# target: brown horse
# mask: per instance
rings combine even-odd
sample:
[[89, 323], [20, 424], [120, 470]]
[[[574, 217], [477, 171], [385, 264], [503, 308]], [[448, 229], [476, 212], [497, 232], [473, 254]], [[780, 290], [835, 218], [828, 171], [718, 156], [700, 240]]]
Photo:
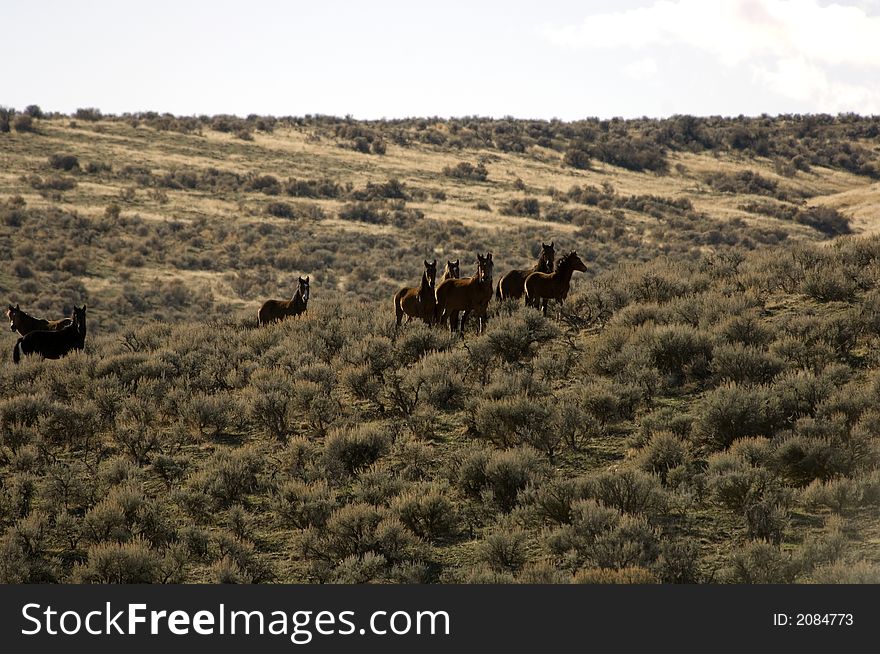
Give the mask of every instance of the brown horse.
[[41, 330], [33, 331], [18, 339], [13, 349], [13, 362], [18, 364], [23, 355], [37, 354], [48, 359], [59, 359], [75, 349], [83, 350], [86, 336], [86, 305], [80, 309], [75, 306], [68, 324], [63, 328], [56, 330]]
[[422, 275], [420, 286], [416, 288], [408, 287], [403, 288], [395, 294], [394, 299], [397, 326], [400, 326], [404, 313], [408, 316], [407, 322], [413, 318], [419, 318], [428, 324], [433, 323], [435, 307], [435, 284], [437, 263], [436, 259], [431, 263], [424, 261], [425, 270]]
[[553, 241], [549, 245], [541, 243], [541, 252], [536, 263], [532, 268], [511, 270], [499, 280], [496, 290], [496, 296], [497, 300], [518, 299], [524, 295], [526, 278], [532, 273], [536, 272], [551, 273], [554, 267], [555, 253]]
[[459, 267], [460, 260], [456, 259], [454, 262], [449, 260], [447, 262], [440, 279], [437, 283], [438, 286], [448, 279], [456, 279], [460, 278], [460, 265]]
[[548, 300], [555, 299], [561, 304], [567, 296], [570, 286], [571, 277], [574, 271], [586, 272], [586, 266], [574, 250], [561, 258], [558, 263], [555, 271], [551, 273], [537, 272], [531, 273], [525, 280], [525, 293], [526, 303], [537, 306], [537, 302], [541, 301], [543, 313], [546, 317]]
[[18, 304], [14, 307], [10, 304], [6, 311], [6, 315], [10, 322], [10, 327], [12, 331], [17, 331], [22, 337], [33, 331], [57, 331], [73, 323], [70, 317], [52, 321], [33, 317], [21, 310]]
[[[446, 280], [437, 288], [436, 297], [441, 322], [445, 322], [448, 317], [450, 321], [450, 330], [454, 333], [457, 329], [463, 336], [466, 322], [469, 315], [474, 312], [479, 320], [478, 332], [482, 334], [487, 318], [487, 308], [493, 294], [493, 285], [492, 274], [494, 265], [491, 252], [484, 257], [478, 254], [478, 265], [476, 274], [472, 278]], [[460, 325], [457, 317], [463, 311]]]
[[[439, 281], [437, 282], [436, 287], [439, 287], [444, 282], [449, 279], [460, 279], [460, 259], [456, 259], [455, 261], [448, 260]], [[434, 323], [445, 324], [445, 319], [441, 320], [439, 305], [437, 305], [435, 301], [435, 310]], [[436, 301], [436, 289], [435, 291], [435, 299]]]
[[258, 314], [259, 323], [261, 326], [280, 321], [286, 317], [291, 316], [296, 316], [306, 311], [309, 298], [309, 275], [305, 278], [299, 277], [298, 282], [298, 289], [290, 301], [276, 300], [267, 300], [260, 308]]

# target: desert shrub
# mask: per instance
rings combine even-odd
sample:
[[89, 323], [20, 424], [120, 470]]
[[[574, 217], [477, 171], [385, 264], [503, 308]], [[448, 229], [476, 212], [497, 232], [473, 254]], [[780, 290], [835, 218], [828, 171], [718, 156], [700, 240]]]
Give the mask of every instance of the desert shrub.
[[663, 583], [691, 584], [700, 582], [699, 557], [699, 545], [692, 539], [676, 539], [674, 540], [663, 540], [660, 545], [660, 553], [654, 568], [658, 576]]
[[790, 556], [783, 553], [779, 546], [763, 541], [753, 541], [734, 551], [730, 556], [728, 566], [721, 574], [722, 580], [730, 583], [749, 584], [769, 584], [792, 583], [797, 575], [797, 566], [792, 560]]
[[810, 579], [813, 583], [834, 585], [841, 584], [880, 584], [880, 565], [867, 561], [837, 561], [817, 568], [810, 574]]
[[78, 170], [80, 166], [78, 159], [75, 155], [69, 154], [59, 154], [57, 153], [52, 155], [48, 159], [48, 163], [51, 168], [63, 170], [67, 172], [74, 170]]
[[60, 574], [49, 555], [49, 527], [46, 516], [34, 514], [15, 523], [0, 539], [0, 583], [12, 584], [35, 583], [58, 583]]
[[187, 480], [188, 488], [209, 498], [216, 508], [225, 508], [245, 501], [247, 494], [259, 489], [259, 476], [265, 465], [263, 452], [258, 446], [248, 445], [234, 449], [220, 449]]
[[851, 302], [859, 288], [857, 282], [851, 275], [847, 275], [843, 270], [831, 265], [822, 265], [805, 271], [801, 287], [802, 292], [808, 296], [820, 302], [830, 302], [834, 301]]
[[555, 556], [562, 557], [580, 567], [585, 565], [595, 567], [616, 569], [636, 566], [648, 568], [656, 559], [659, 552], [659, 538], [643, 517], [623, 515], [615, 509], [609, 508], [593, 500], [582, 500], [574, 503], [572, 523], [551, 530], [546, 537], [546, 545]]
[[12, 125], [16, 132], [23, 133], [36, 131], [33, 117], [25, 113], [17, 115], [13, 121]]
[[717, 191], [728, 193], [776, 196], [778, 184], [773, 180], [765, 177], [753, 171], [747, 170], [733, 173], [725, 172], [717, 172], [709, 174], [705, 178], [706, 183]]
[[373, 224], [386, 224], [388, 221], [387, 214], [379, 209], [376, 203], [358, 202], [345, 204], [339, 211], [338, 215], [341, 220], [363, 222]]
[[313, 563], [312, 573], [319, 578], [332, 578], [334, 569], [351, 557], [362, 560], [370, 556], [382, 557], [381, 564], [372, 571], [381, 578], [391, 575], [395, 565], [418, 564], [423, 557], [423, 546], [420, 540], [396, 519], [388, 515], [386, 510], [364, 504], [352, 503], [335, 510], [321, 530], [313, 528], [306, 530], [301, 545], [303, 555]]
[[640, 567], [629, 567], [620, 569], [596, 568], [587, 568], [579, 570], [575, 573], [572, 584], [615, 584], [619, 585], [630, 584], [655, 584], [660, 582], [656, 575], [648, 569]]
[[672, 376], [677, 380], [688, 378], [700, 378], [705, 375], [713, 350], [711, 341], [707, 335], [691, 327], [682, 325], [659, 326], [654, 330], [649, 345], [650, 355], [653, 363], [660, 371]]
[[367, 423], [350, 428], [341, 428], [331, 431], [325, 439], [323, 456], [325, 465], [328, 470], [342, 472], [349, 475], [354, 475], [375, 462], [390, 449], [391, 437], [382, 423]]
[[328, 487], [326, 481], [321, 480], [309, 483], [296, 480], [289, 480], [281, 485], [277, 490], [277, 510], [279, 517], [279, 521], [283, 526], [304, 529], [310, 527], [320, 527], [324, 525], [337, 504], [335, 492]]
[[273, 581], [277, 576], [274, 567], [269, 559], [258, 552], [252, 543], [238, 539], [227, 532], [220, 531], [215, 539], [221, 562], [225, 559], [231, 563], [218, 565], [215, 569], [219, 578], [226, 568], [232, 574], [222, 583], [265, 583]]
[[850, 224], [850, 219], [843, 215], [836, 209], [829, 207], [817, 206], [815, 207], [810, 207], [797, 213], [795, 220], [800, 223], [808, 226], [830, 237], [853, 233]]
[[659, 477], [636, 469], [624, 469], [622, 470], [603, 472], [589, 478], [586, 484], [585, 494], [598, 500], [608, 507], [613, 508], [625, 513], [640, 513], [653, 518], [665, 513], [668, 504], [665, 492], [663, 491]]
[[523, 491], [530, 482], [535, 482], [546, 476], [546, 469], [536, 452], [527, 448], [522, 448], [492, 453], [485, 465], [486, 488], [492, 492], [492, 499], [501, 511], [507, 513], [511, 511], [517, 503], [519, 494]]
[[396, 339], [395, 350], [402, 364], [407, 365], [413, 364], [430, 352], [448, 350], [454, 342], [454, 337], [447, 332], [442, 332], [421, 323], [414, 323], [409, 325], [407, 330]]
[[293, 218], [297, 215], [294, 209], [289, 203], [283, 202], [271, 202], [266, 207], [266, 213], [273, 216], [281, 218]]
[[88, 559], [86, 563], [74, 569], [72, 576], [76, 583], [123, 584], [162, 582], [162, 557], [142, 541], [136, 540], [128, 543], [99, 543], [88, 548], [87, 553]]
[[102, 112], [96, 108], [77, 108], [73, 116], [78, 120], [93, 122], [101, 120], [103, 116]]
[[589, 170], [591, 165], [591, 159], [588, 152], [576, 146], [572, 146], [565, 151], [563, 158], [563, 163], [567, 166], [578, 169]]
[[267, 369], [258, 371], [251, 377], [249, 385], [242, 393], [241, 399], [247, 415], [252, 424], [270, 437], [285, 441], [292, 431], [294, 419], [292, 401], [293, 379], [278, 370]]
[[392, 502], [391, 509], [408, 529], [420, 537], [430, 542], [436, 542], [454, 535], [458, 527], [456, 505], [447, 488], [437, 483], [414, 486], [400, 495]]
[[666, 484], [669, 471], [680, 466], [690, 466], [693, 462], [693, 457], [688, 442], [671, 432], [661, 432], [651, 434], [650, 439], [636, 459], [640, 469], [659, 478], [662, 483]]
[[453, 411], [462, 407], [466, 398], [468, 387], [458, 372], [465, 369], [465, 355], [459, 351], [443, 351], [426, 354], [403, 374], [403, 385], [417, 401], [423, 401], [435, 409], [445, 411]]
[[472, 181], [477, 181], [481, 182], [486, 180], [488, 176], [488, 171], [482, 163], [476, 165], [466, 162], [461, 162], [453, 166], [447, 166], [443, 168], [443, 174], [448, 177]]
[[15, 114], [15, 110], [7, 107], [0, 107], [0, 133], [7, 133], [11, 131], [11, 124]]
[[527, 536], [525, 531], [514, 526], [502, 525], [494, 531], [488, 534], [481, 543], [480, 558], [494, 570], [501, 572], [507, 571], [514, 572], [520, 570], [527, 560], [527, 554], [526, 550]]
[[541, 213], [540, 201], [535, 198], [527, 197], [520, 199], [513, 199], [503, 203], [500, 207], [501, 213], [506, 215], [532, 217], [537, 218]]
[[756, 347], [736, 344], [723, 344], [716, 346], [713, 350], [711, 369], [718, 381], [742, 384], [764, 384], [769, 383], [784, 369], [784, 361]]
[[342, 194], [342, 190], [338, 182], [328, 178], [318, 179], [300, 180], [291, 178], [285, 185], [285, 192], [289, 195], [296, 197], [321, 198], [338, 198]]
[[526, 489], [525, 500], [536, 516], [540, 521], [556, 525], [569, 524], [572, 520], [573, 503], [588, 497], [588, 480], [581, 478], [568, 479], [556, 477], [536, 486], [531, 486]]
[[747, 346], [760, 347], [768, 345], [773, 339], [773, 332], [771, 328], [761, 322], [759, 318], [753, 314], [747, 313], [740, 315], [735, 315], [725, 320], [720, 327], [720, 333], [724, 340], [730, 343], [737, 343]]
[[536, 311], [530, 309], [507, 316], [501, 315], [489, 323], [485, 333], [485, 337], [492, 349], [495, 356], [506, 362], [511, 363], [532, 358], [535, 353], [536, 347], [549, 341], [558, 336], [559, 331], [554, 324], [546, 319]]
[[694, 431], [701, 441], [717, 449], [727, 448], [735, 439], [751, 436], [772, 436], [779, 419], [777, 407], [768, 388], [762, 386], [748, 387], [733, 384], [714, 389], [706, 394], [695, 410]]
[[836, 513], [847, 513], [857, 508], [876, 507], [880, 502], [880, 474], [876, 472], [854, 478], [840, 477], [824, 481], [815, 478], [802, 492], [801, 499], [806, 506], [815, 509], [825, 507]]
[[813, 438], [805, 435], [793, 434], [786, 437], [775, 446], [771, 462], [772, 467], [794, 485], [804, 486], [817, 479], [825, 481], [840, 473], [849, 473], [849, 463], [846, 459], [846, 454], [838, 449], [834, 441], [828, 438]]
[[765, 539], [778, 543], [781, 539], [788, 520], [787, 508], [790, 501], [790, 492], [783, 487], [778, 478], [765, 468], [751, 466], [744, 458], [725, 453], [712, 456], [709, 460], [708, 486], [714, 500], [721, 505], [744, 518], [750, 537]]
[[[559, 443], [552, 440], [554, 435], [551, 422], [551, 409], [541, 400], [523, 395], [517, 395], [496, 400], [490, 399], [478, 401], [473, 411], [473, 421], [476, 432], [485, 438], [504, 447], [516, 445], [530, 445], [541, 444], [545, 447], [539, 448], [551, 456]], [[550, 441], [543, 436], [547, 431], [550, 435]]]

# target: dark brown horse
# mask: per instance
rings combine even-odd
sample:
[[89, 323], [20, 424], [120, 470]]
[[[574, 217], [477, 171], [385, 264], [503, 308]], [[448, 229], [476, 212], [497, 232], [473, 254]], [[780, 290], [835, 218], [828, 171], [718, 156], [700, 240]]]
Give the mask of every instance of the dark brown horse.
[[10, 303], [6, 311], [6, 315], [10, 322], [10, 327], [12, 331], [17, 331], [22, 337], [33, 331], [57, 331], [73, 323], [70, 318], [65, 318], [53, 321], [33, 317], [21, 310], [17, 303], [14, 308]]
[[261, 326], [280, 321], [286, 317], [291, 316], [296, 316], [306, 311], [309, 298], [309, 275], [305, 278], [299, 277], [298, 282], [298, 288], [291, 300], [287, 301], [279, 300], [267, 300], [260, 308], [258, 314], [259, 323]]
[[567, 296], [570, 286], [571, 277], [574, 271], [586, 272], [587, 268], [574, 250], [561, 258], [558, 263], [554, 272], [550, 273], [538, 272], [531, 273], [525, 280], [525, 291], [526, 303], [537, 305], [537, 301], [541, 302], [543, 313], [546, 317], [548, 300], [555, 299], [561, 304]]
[[44, 358], [53, 359], [61, 358], [74, 349], [83, 350], [86, 336], [86, 305], [80, 309], [74, 306], [69, 324], [62, 328], [54, 331], [46, 330], [33, 331], [18, 339], [13, 349], [13, 360], [17, 365], [23, 355], [38, 354]]
[[407, 322], [413, 318], [418, 318], [429, 324], [433, 323], [435, 308], [435, 284], [437, 263], [436, 259], [431, 263], [424, 261], [425, 269], [422, 274], [420, 286], [415, 288], [409, 287], [403, 288], [395, 294], [394, 299], [397, 326], [400, 326], [404, 313], [408, 316]]
[[460, 260], [456, 259], [454, 262], [449, 260], [447, 262], [440, 279], [437, 283], [438, 286], [448, 279], [456, 279], [460, 278], [460, 265], [459, 267]]
[[[436, 298], [441, 322], [450, 319], [450, 330], [454, 332], [458, 330], [463, 335], [467, 318], [473, 311], [479, 320], [479, 334], [484, 330], [487, 317], [487, 308], [493, 294], [493, 282], [492, 275], [494, 266], [491, 251], [484, 257], [478, 254], [478, 265], [476, 274], [472, 278], [446, 280], [437, 287]], [[460, 326], [458, 319], [460, 312], [464, 312], [462, 316]]]
[[536, 272], [551, 273], [554, 267], [555, 253], [553, 241], [549, 245], [541, 243], [541, 252], [535, 265], [529, 269], [518, 269], [510, 271], [499, 280], [496, 290], [496, 296], [497, 300], [518, 299], [524, 295], [526, 278], [532, 273]]

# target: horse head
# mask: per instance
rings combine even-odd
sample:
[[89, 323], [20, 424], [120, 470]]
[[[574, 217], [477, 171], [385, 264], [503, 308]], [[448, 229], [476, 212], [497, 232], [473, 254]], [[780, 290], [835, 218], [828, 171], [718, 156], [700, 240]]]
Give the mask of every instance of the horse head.
[[74, 305], [73, 311], [71, 315], [71, 319], [79, 334], [85, 337], [86, 331], [86, 305], [84, 304], [81, 309]]
[[424, 259], [425, 272], [425, 276], [427, 277], [430, 287], [433, 288], [435, 284], [436, 278], [437, 263], [436, 259], [431, 263]]
[[549, 245], [542, 242], [541, 247], [541, 252], [539, 256], [539, 271], [547, 273], [553, 272], [555, 260], [555, 253], [554, 244], [552, 241]]
[[492, 260], [492, 253], [489, 251], [485, 257], [478, 254], [478, 267], [477, 276], [480, 283], [491, 283], [494, 264]]
[[298, 282], [299, 286], [298, 291], [303, 301], [303, 302], [307, 302], [309, 298], [310, 286], [309, 275], [305, 278], [299, 277]]

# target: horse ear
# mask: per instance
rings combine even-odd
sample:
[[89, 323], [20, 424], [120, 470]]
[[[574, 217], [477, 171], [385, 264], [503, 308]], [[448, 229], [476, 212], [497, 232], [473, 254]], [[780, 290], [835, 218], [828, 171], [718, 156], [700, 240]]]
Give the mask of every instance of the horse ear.
[[552, 240], [549, 246], [551, 250], [554, 246], [554, 242]]
[[428, 260], [424, 260], [424, 265], [426, 268], [430, 266], [430, 264], [426, 261]]
[[308, 285], [309, 281], [309, 276], [308, 276], [305, 279], [305, 281]]
[[17, 311], [20, 310], [20, 305], [17, 303], [15, 307], [15, 308]]

